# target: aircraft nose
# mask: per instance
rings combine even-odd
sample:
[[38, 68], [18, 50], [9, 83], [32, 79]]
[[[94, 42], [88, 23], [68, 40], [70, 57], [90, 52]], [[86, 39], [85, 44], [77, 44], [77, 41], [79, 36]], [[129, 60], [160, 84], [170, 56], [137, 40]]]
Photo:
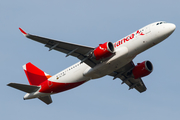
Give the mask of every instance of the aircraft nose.
[[173, 33], [176, 28], [176, 25], [172, 23], [169, 23], [168, 26], [170, 34]]
[[159, 25], [159, 29], [157, 29], [158, 31], [158, 35], [157, 33], [158, 37], [160, 37], [162, 41], [163, 38], [163, 40], [170, 36], [174, 31], [176, 29], [176, 25], [172, 23], [165, 23], [161, 25]]
[[163, 31], [164, 35], [163, 33], [164, 37], [168, 37], [169, 36], [173, 33], [176, 28], [176, 25], [172, 23], [167, 23], [165, 24], [163, 29], [165, 30], [163, 30], [164, 32]]

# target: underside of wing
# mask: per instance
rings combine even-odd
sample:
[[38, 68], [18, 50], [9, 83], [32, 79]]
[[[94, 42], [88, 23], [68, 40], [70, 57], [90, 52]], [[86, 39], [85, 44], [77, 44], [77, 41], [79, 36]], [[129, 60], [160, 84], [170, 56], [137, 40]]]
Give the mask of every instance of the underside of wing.
[[62, 52], [66, 54], [66, 57], [70, 55], [76, 57], [82, 61], [84, 62], [91, 67], [93, 67], [99, 63], [99, 61], [96, 61], [98, 60], [88, 58], [88, 55], [95, 49], [94, 47], [90, 47], [76, 44], [60, 41], [47, 38], [37, 36], [29, 34], [24, 31], [20, 28], [19, 28], [20, 30], [23, 34], [25, 36], [28, 38], [41, 43], [46, 45], [44, 46], [49, 48], [49, 51], [54, 50], [56, 50]]
[[147, 88], [146, 87], [141, 78], [135, 79], [132, 75], [131, 73], [133, 68], [136, 66], [134, 64], [131, 60], [131, 62], [127, 64], [123, 67], [117, 70], [110, 74], [110, 76], [112, 76], [115, 78], [113, 79], [120, 78], [122, 80], [122, 84], [125, 83], [129, 86], [129, 90], [134, 88], [141, 93], [145, 91], [146, 91]]

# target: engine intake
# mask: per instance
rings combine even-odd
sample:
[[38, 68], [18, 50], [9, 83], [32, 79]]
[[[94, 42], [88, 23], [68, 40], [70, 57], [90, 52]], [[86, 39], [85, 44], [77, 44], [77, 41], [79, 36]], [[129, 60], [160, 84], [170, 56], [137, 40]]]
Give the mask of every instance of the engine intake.
[[93, 57], [97, 58], [95, 59], [97, 60], [109, 57], [114, 53], [114, 47], [113, 43], [109, 42], [107, 42], [103, 44], [99, 44], [99, 45], [93, 52]]
[[136, 65], [132, 71], [132, 73], [135, 79], [136, 79], [149, 75], [153, 70], [153, 66], [151, 62], [149, 61], [145, 61], [141, 63], [136, 64], [138, 65], [137, 66]]

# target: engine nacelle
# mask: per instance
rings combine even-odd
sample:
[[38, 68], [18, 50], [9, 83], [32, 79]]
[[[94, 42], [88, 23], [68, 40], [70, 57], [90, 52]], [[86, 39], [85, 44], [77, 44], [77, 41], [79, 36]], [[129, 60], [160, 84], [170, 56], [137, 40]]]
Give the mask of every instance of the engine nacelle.
[[137, 66], [136, 65], [132, 71], [132, 73], [135, 79], [136, 79], [149, 75], [153, 70], [153, 66], [151, 62], [149, 61], [145, 61], [141, 63], [136, 64], [138, 65]]
[[109, 42], [107, 42], [103, 44], [99, 44], [99, 45], [93, 52], [93, 57], [97, 58], [95, 59], [97, 60], [109, 57], [114, 53], [114, 47], [113, 43]]

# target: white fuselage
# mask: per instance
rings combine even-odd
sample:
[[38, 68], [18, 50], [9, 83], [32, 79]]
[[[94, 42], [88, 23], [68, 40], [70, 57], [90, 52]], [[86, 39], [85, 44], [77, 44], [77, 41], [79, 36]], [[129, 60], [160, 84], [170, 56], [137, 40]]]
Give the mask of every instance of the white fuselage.
[[134, 59], [135, 56], [149, 48], [157, 44], [167, 38], [175, 29], [175, 25], [170, 23], [158, 22], [156, 22], [148, 25], [121, 39], [114, 43], [115, 51], [115, 55], [113, 56], [109, 59], [97, 65], [93, 68], [89, 67], [87, 64], [79, 62], [60, 72], [48, 79], [50, 80], [50, 81], [62, 83], [74, 83], [83, 81], [87, 81], [91, 79], [99, 78], [109, 74], [118, 69], [122, 67]]

